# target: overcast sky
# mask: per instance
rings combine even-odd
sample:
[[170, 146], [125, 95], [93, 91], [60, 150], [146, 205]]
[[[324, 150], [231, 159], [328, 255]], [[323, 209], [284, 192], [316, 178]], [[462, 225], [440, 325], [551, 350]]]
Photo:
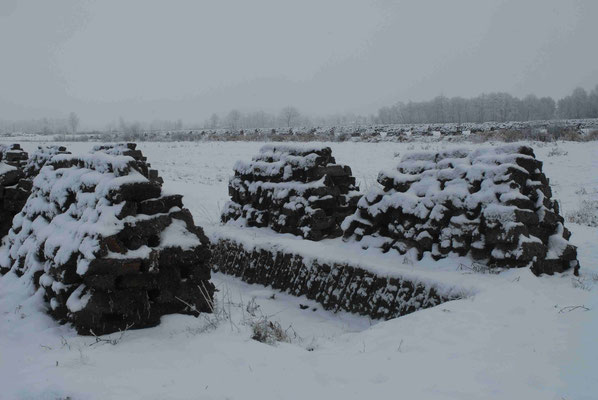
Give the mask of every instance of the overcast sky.
[[150, 1], [146, 0], [54, 1], [0, 0], [0, 120], [64, 115], [73, 110], [81, 116], [82, 128], [101, 127], [121, 116], [128, 120], [182, 119], [186, 122], [201, 122], [213, 112], [223, 113], [235, 108], [245, 111], [265, 110], [274, 112], [287, 105], [294, 105], [305, 114], [318, 115], [340, 112], [370, 113], [395, 101], [426, 100], [440, 94], [448, 96], [473, 96], [482, 92], [507, 91], [519, 97], [529, 93], [562, 97], [578, 85], [590, 89], [598, 83], [598, 0], [494, 0], [382, 1], [316, 0], [286, 1], [276, 0]]

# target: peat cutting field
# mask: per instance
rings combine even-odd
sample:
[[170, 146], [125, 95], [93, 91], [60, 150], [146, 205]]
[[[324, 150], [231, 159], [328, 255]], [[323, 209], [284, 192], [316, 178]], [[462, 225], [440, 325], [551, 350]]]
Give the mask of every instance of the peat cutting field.
[[[289, 233], [279, 233], [267, 227], [241, 227], [234, 223], [221, 224], [221, 215], [230, 199], [229, 184], [238, 160], [250, 162], [266, 142], [205, 142], [144, 142], [136, 145], [163, 180], [163, 192], [183, 195], [182, 202], [213, 244], [227, 237], [251, 250], [268, 248], [300, 255], [305, 262], [350, 263], [373, 273], [401, 277], [433, 289], [443, 299], [434, 306], [416, 305], [417, 311], [388, 320], [326, 307], [326, 302], [306, 295], [295, 296], [275, 285], [265, 286], [214, 270], [210, 281], [215, 285], [213, 312], [196, 315], [169, 314], [161, 317], [159, 326], [142, 329], [132, 329], [101, 336], [80, 336], [70, 324], [60, 325], [48, 315], [41, 295], [9, 274], [0, 279], [0, 399], [225, 399], [388, 398], [439, 399], [591, 399], [597, 397], [598, 345], [598, 142], [516, 143], [531, 148], [549, 182], [552, 195], [571, 235], [568, 242], [577, 247], [578, 276], [573, 268], [550, 275], [535, 276], [530, 267], [489, 269], [466, 256], [452, 255], [436, 260], [427, 253], [420, 257], [410, 252], [382, 252], [350, 238], [330, 237], [314, 243]], [[360, 195], [377, 188], [379, 171], [395, 169], [404, 156], [413, 152], [443, 152], [458, 149], [476, 150], [502, 146], [498, 144], [428, 142], [343, 142], [317, 143], [331, 148], [336, 163], [349, 166]], [[63, 145], [74, 155], [88, 154], [97, 143], [19, 142], [30, 155], [41, 145]]]

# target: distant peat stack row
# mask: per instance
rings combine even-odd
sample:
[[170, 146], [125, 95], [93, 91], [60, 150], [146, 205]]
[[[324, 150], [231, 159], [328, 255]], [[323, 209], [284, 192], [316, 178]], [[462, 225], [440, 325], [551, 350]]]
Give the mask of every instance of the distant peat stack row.
[[395, 170], [380, 173], [378, 179], [381, 187], [371, 189], [359, 202], [356, 213], [344, 221], [345, 239], [354, 238], [366, 247], [375, 246], [387, 251], [393, 248], [402, 254], [414, 249], [420, 258], [427, 251], [437, 260], [451, 253], [483, 260], [493, 267], [519, 267], [530, 266], [535, 274], [561, 272], [570, 268], [579, 269], [576, 248], [568, 242], [571, 233], [564, 227], [557, 202], [553, 200], [549, 182], [542, 170], [542, 162], [537, 160], [531, 148], [522, 146], [506, 146], [471, 151], [464, 149], [449, 150], [437, 153], [425, 152], [406, 154]]
[[249, 162], [238, 161], [234, 168], [234, 175], [229, 184], [230, 202], [226, 204], [222, 216], [224, 222], [234, 220], [241, 221], [248, 226], [261, 227], [269, 227], [280, 233], [290, 233], [311, 240], [341, 236], [340, 224], [346, 216], [353, 212], [358, 198], [354, 179], [348, 166], [337, 164], [329, 147], [315, 146], [267, 145], [261, 148], [260, 153]]

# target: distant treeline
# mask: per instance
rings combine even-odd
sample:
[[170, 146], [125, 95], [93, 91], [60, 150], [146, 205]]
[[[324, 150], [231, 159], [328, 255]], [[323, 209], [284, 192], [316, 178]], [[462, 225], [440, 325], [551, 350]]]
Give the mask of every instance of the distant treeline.
[[557, 101], [550, 97], [540, 97], [529, 95], [521, 99], [506, 93], [490, 93], [471, 98], [438, 96], [430, 101], [400, 103], [387, 107], [382, 107], [376, 115], [360, 116], [352, 113], [331, 115], [320, 117], [309, 117], [302, 114], [294, 107], [289, 106], [284, 108], [277, 115], [261, 111], [245, 113], [235, 109], [224, 115], [213, 114], [201, 127], [207, 129], [231, 129], [229, 130], [264, 128], [333, 126], [379, 124], [466, 123], [549, 120], [558, 119], [575, 119], [598, 118], [598, 85], [589, 93], [583, 88], [575, 89], [572, 94]]
[[0, 133], [20, 132], [31, 133], [35, 133], [47, 135], [58, 133], [65, 133], [70, 131], [68, 118], [38, 118], [40, 119], [20, 120], [4, 120], [0, 119]]
[[[214, 113], [204, 122], [185, 123], [180, 119], [174, 121], [157, 119], [150, 122], [134, 121], [127, 121], [122, 117], [108, 124], [100, 132], [119, 132], [134, 136], [149, 132], [215, 129], [223, 129], [233, 131], [259, 129], [304, 128], [350, 126], [356, 127], [370, 125], [400, 124], [471, 123], [598, 118], [598, 85], [589, 92], [582, 88], [576, 88], [570, 95], [556, 101], [552, 98], [529, 95], [521, 99], [506, 93], [489, 93], [470, 98], [438, 96], [430, 101], [400, 103], [379, 109], [377, 113], [366, 116], [352, 113], [338, 114], [316, 117], [304, 115], [294, 106], [286, 106], [277, 113], [261, 111], [244, 112], [234, 109], [222, 115]], [[72, 111], [67, 117], [51, 119], [45, 118], [17, 121], [0, 120], [0, 133], [18, 132], [40, 134], [73, 134], [78, 132], [79, 117]]]
[[529, 95], [521, 99], [506, 93], [495, 93], [483, 94], [473, 98], [451, 97], [439, 96], [429, 101], [404, 103], [400, 102], [392, 106], [380, 108], [376, 117], [376, 123], [383, 124], [450, 123], [479, 122], [493, 121], [497, 122], [516, 121], [547, 120], [558, 118], [569, 119], [598, 118], [598, 84], [589, 94], [584, 88], [576, 88], [571, 94], [557, 101], [550, 97], [538, 97], [534, 95]]

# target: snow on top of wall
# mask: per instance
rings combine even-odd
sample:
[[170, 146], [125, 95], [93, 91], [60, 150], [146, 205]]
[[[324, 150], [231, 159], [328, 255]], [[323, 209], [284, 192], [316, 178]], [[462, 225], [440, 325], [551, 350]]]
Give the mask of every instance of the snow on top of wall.
[[290, 234], [281, 234], [266, 228], [242, 227], [231, 225], [206, 227], [206, 233], [211, 241], [227, 240], [242, 244], [247, 251], [265, 249], [272, 252], [278, 252], [302, 256], [305, 263], [334, 264], [345, 264], [366, 270], [380, 277], [391, 277], [408, 279], [412, 282], [434, 287], [442, 295], [451, 296], [466, 297], [477, 292], [486, 285], [491, 285], [492, 276], [477, 276], [465, 277], [462, 273], [455, 271], [454, 262], [432, 262], [431, 257], [418, 262], [408, 255], [401, 264], [393, 254], [385, 254], [373, 246], [367, 249], [362, 248], [361, 244], [333, 239], [317, 242], [302, 239]]
[[309, 143], [307, 144], [267, 144], [261, 147], [260, 153], [286, 153], [292, 155], [304, 155], [308, 153], [317, 152], [321, 152], [326, 151], [330, 152], [330, 148], [324, 145], [318, 144]]
[[107, 154], [114, 155], [121, 155], [125, 152], [131, 150], [129, 143], [122, 142], [117, 143], [109, 144], [96, 145], [92, 148], [91, 152], [103, 152]]

